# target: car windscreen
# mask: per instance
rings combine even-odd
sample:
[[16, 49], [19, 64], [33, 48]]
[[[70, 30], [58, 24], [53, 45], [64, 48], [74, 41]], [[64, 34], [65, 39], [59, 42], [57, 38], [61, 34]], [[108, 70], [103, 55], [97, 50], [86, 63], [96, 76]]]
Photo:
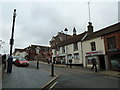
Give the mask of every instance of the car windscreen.
[[20, 57], [16, 56], [13, 56], [13, 59], [21, 58]]

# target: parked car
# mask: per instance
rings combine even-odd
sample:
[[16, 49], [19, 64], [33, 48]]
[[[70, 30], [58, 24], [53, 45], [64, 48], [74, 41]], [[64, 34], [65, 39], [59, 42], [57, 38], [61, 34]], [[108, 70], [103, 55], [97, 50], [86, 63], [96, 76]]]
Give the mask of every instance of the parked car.
[[12, 56], [13, 58], [13, 63], [15, 63], [15, 60], [18, 58], [20, 58], [20, 56]]
[[18, 57], [15, 61], [15, 65], [18, 66], [29, 66], [29, 63], [25, 58], [21, 57], [19, 59]]

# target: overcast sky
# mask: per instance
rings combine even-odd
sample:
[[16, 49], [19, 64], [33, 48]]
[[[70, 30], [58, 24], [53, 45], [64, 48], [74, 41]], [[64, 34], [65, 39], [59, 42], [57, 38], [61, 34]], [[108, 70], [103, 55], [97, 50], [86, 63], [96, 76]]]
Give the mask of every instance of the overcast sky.
[[7, 0], [5, 1], [0, 2], [0, 40], [3, 40], [5, 43], [2, 51], [0, 52], [2, 53], [4, 52], [9, 53], [9, 41], [11, 37], [12, 28], [13, 14], [13, 10], [16, 9], [17, 15], [16, 17], [14, 37], [14, 46], [13, 50], [14, 52], [14, 48], [24, 48], [32, 44], [39, 45], [43, 45], [48, 46], [50, 41], [53, 35], [54, 37], [58, 32], [63, 31], [64, 31], [64, 28], [68, 28], [68, 34], [72, 34], [73, 27], [75, 27], [77, 31], [77, 34], [80, 34], [82, 32], [87, 31], [87, 27], [89, 19], [88, 6], [88, 1], [90, 1], [90, 15], [91, 21], [94, 27], [94, 31], [96, 31], [116, 23], [118, 22], [118, 1], [120, 0], [106, 0], [99, 2], [97, 1], [99, 0], [86, 0], [86, 3], [85, 1], [75, 0], [66, 1], [62, 0], [62, 3], [60, 0], [55, 2], [55, 0], [50, 2], [47, 1], [43, 2], [44, 1], [35, 2], [35, 0], [34, 0], [31, 2], [27, 2], [18, 1], [14, 2], [14, 0], [8, 2]]

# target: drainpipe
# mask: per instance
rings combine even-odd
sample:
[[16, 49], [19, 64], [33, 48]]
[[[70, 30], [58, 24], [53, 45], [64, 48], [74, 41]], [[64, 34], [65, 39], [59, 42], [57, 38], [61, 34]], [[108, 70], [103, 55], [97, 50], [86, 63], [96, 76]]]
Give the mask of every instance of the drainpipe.
[[[82, 40], [81, 41], [81, 50], [82, 60], [82, 64], [83, 62], [83, 51]], [[83, 63], [82, 66], [83, 68]]]

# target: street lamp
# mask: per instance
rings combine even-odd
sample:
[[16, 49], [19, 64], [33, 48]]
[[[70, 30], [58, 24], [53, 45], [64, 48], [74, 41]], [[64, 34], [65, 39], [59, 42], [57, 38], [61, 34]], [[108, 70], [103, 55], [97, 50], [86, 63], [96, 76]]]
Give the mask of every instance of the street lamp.
[[14, 42], [14, 38], [13, 40], [14, 34], [14, 29], [15, 21], [16, 13], [16, 9], [14, 9], [13, 18], [13, 24], [12, 29], [12, 33], [10, 41], [10, 56], [8, 58], [8, 64], [7, 69], [7, 73], [11, 73], [12, 71], [12, 60], [13, 62], [12, 54], [12, 50]]
[[[66, 33], [66, 42], [67, 40], [67, 35], [68, 29], [66, 27], [64, 30]], [[67, 64], [68, 64], [67, 55], [67, 44], [66, 46], [66, 60]], [[67, 66], [68, 66], [68, 65], [67, 65]]]

